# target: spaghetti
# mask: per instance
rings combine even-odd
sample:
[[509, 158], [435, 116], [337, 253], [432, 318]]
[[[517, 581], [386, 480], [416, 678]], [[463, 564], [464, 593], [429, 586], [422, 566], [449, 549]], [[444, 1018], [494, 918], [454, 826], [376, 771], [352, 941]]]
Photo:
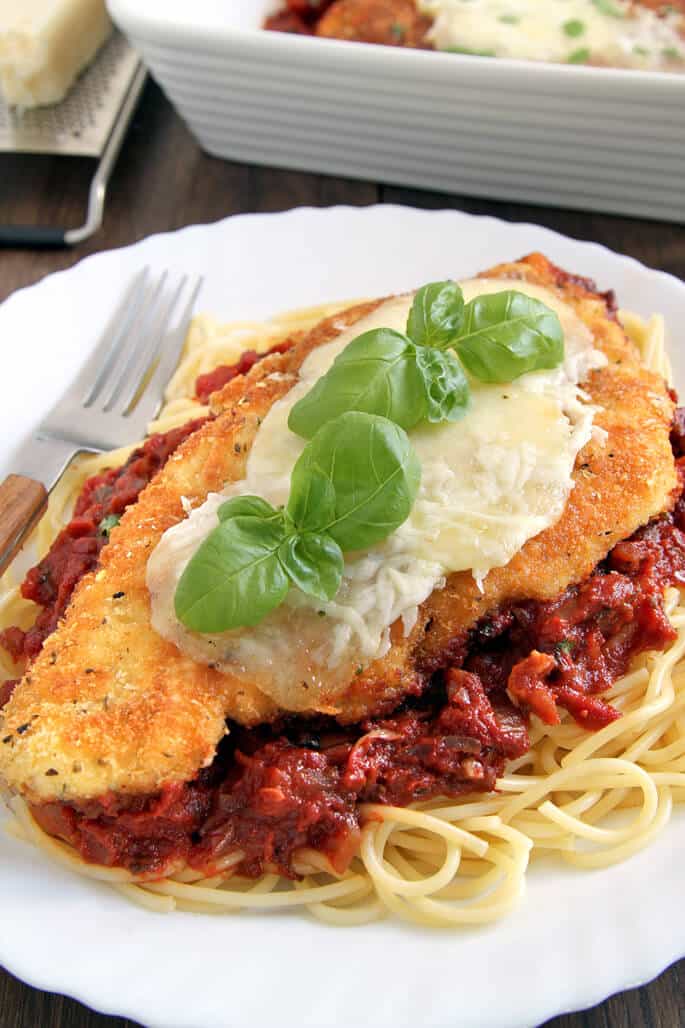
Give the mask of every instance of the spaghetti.
[[[244, 855], [234, 852], [210, 879], [187, 867], [162, 880], [142, 880], [128, 871], [85, 863], [70, 846], [44, 833], [21, 798], [11, 798], [10, 834], [36, 844], [52, 858], [80, 874], [106, 882], [130, 899], [157, 913], [179, 909], [206, 914], [302, 907], [321, 920], [336, 925], [362, 924], [390, 913], [419, 924], [447, 927], [488, 923], [510, 913], [523, 895], [529, 863], [550, 854], [578, 868], [600, 868], [625, 859], [647, 845], [668, 822], [673, 803], [685, 799], [685, 608], [676, 589], [667, 590], [666, 610], [677, 637], [663, 653], [643, 653], [605, 695], [622, 716], [590, 734], [568, 716], [554, 726], [532, 720], [529, 751], [508, 764], [495, 793], [473, 793], [454, 800], [433, 800], [406, 807], [369, 803], [360, 806], [363, 828], [358, 852], [345, 872], [337, 875], [321, 852], [300, 850], [294, 867], [301, 877], [296, 882], [268, 872], [256, 881], [235, 872]], [[294, 312], [265, 323], [241, 322], [222, 327], [205, 316], [194, 320], [179, 367], [168, 387], [165, 406], [150, 430], [163, 433], [208, 413], [208, 408], [195, 398], [195, 379], [221, 365], [235, 363], [247, 348], [262, 354], [287, 338], [307, 331], [321, 319], [346, 307], [347, 303]], [[63, 526], [86, 478], [126, 461], [133, 448], [76, 459], [51, 495], [48, 512], [36, 532], [34, 546], [42, 556]], [[647, 322], [627, 311], [620, 318], [648, 366], [670, 380], [663, 321], [658, 315]], [[13, 572], [6, 574], [0, 594], [0, 628], [11, 625], [28, 626], [35, 617], [35, 606], [22, 598]], [[14, 667], [0, 648], [3, 679], [12, 678]]]

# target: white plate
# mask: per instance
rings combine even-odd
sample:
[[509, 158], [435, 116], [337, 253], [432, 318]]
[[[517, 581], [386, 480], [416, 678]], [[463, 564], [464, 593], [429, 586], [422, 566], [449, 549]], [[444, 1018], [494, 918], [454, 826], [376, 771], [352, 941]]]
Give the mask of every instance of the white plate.
[[[527, 893], [517, 912], [496, 926], [453, 934], [410, 928], [391, 920], [359, 929], [333, 929], [299, 914], [217, 917], [144, 913], [104, 887], [57, 868], [36, 852], [0, 834], [0, 959], [10, 971], [37, 987], [70, 994], [98, 1009], [164, 1028], [269, 1028], [273, 1025], [405, 1028], [457, 1025], [461, 1028], [524, 1028], [562, 1011], [591, 1005], [613, 992], [646, 981], [685, 952], [685, 920], [681, 917], [685, 818], [680, 811], [650, 849], [607, 871], [577, 872], [553, 863], [530, 873]], [[318, 301], [398, 291], [436, 279], [465, 276], [537, 249], [570, 270], [596, 278], [600, 289], [615, 288], [620, 302], [646, 314], [663, 311], [672, 327], [683, 324], [685, 284], [593, 244], [574, 241], [542, 228], [445, 211], [429, 212], [386, 206], [367, 208], [301, 209], [278, 215], [248, 215], [149, 239], [128, 248], [98, 255], [12, 296], [0, 309], [4, 367], [0, 388], [0, 464], [10, 465], [9, 446], [43, 412], [77, 369], [134, 272], [144, 264], [202, 272], [207, 277], [198, 308], [226, 318], [256, 317]], [[685, 384], [685, 352], [672, 348], [680, 384]]]
[[233, 160], [309, 170], [465, 194], [682, 221], [685, 217], [682, 170], [685, 159], [685, 75], [492, 59], [297, 36], [261, 30], [262, 19], [282, 0], [107, 0], [113, 18], [128, 35], [201, 144], [210, 153]]

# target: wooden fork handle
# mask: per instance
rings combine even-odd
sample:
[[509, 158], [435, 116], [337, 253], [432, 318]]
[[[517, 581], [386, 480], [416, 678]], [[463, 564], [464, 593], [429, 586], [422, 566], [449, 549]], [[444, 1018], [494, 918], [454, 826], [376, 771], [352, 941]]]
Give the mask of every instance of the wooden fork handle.
[[0, 486], [0, 575], [4, 572], [9, 564], [20, 548], [46, 507], [48, 495], [45, 486], [40, 482], [24, 476], [13, 474], [8, 476]]

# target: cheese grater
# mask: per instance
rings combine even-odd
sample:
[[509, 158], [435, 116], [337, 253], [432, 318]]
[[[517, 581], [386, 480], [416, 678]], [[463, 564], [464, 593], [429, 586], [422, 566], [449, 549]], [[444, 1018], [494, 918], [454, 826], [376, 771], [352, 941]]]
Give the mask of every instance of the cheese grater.
[[57, 105], [23, 111], [8, 107], [0, 98], [0, 153], [25, 153], [91, 157], [99, 161], [90, 186], [87, 216], [83, 226], [71, 229], [42, 226], [0, 226], [0, 245], [69, 246], [81, 242], [98, 230], [102, 223], [107, 184], [144, 84], [146, 72], [139, 57], [121, 34], [115, 32], [86, 71], [82, 74], [65, 99]]

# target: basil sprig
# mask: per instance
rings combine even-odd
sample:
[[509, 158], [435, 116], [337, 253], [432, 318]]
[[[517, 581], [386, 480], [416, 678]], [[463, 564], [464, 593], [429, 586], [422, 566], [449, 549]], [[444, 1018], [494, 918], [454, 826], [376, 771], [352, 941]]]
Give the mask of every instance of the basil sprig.
[[374, 329], [354, 339], [336, 359], [330, 369], [290, 411], [289, 428], [309, 441], [292, 470], [289, 498], [284, 508], [276, 509], [259, 496], [234, 497], [218, 509], [219, 524], [197, 550], [183, 572], [175, 594], [175, 614], [188, 629], [205, 634], [256, 624], [283, 602], [292, 585], [321, 602], [333, 599], [340, 586], [344, 565], [343, 552], [371, 547], [395, 531], [408, 517], [417, 494], [422, 469], [405, 431], [424, 419], [433, 423], [461, 418], [471, 402], [467, 373], [487, 383], [508, 382], [526, 372], [556, 367], [563, 358], [563, 333], [556, 313], [537, 300], [513, 290], [479, 296], [466, 305], [459, 284], [449, 281], [427, 284], [415, 294], [404, 334], [385, 328]]
[[360, 412], [348, 412], [327, 423], [305, 447], [292, 472], [289, 499], [284, 509], [276, 509], [259, 497], [243, 496], [230, 499], [218, 509], [219, 524], [195, 552], [185, 569], [175, 592], [175, 615], [188, 628], [202, 634], [255, 625], [283, 602], [291, 585], [322, 602], [332, 599], [339, 589], [343, 570], [343, 551], [368, 547], [388, 536], [406, 520], [413, 506], [420, 480], [420, 464], [403, 429], [385, 418]]
[[428, 284], [417, 291], [407, 320], [406, 335], [388, 328], [373, 329], [357, 337], [338, 355], [330, 369], [291, 410], [288, 423], [290, 430], [309, 440], [328, 421], [347, 411], [362, 411], [382, 416], [409, 430], [424, 419], [430, 422], [455, 421], [465, 414], [470, 402], [470, 390], [464, 368], [474, 377], [486, 382], [508, 382], [529, 371], [556, 367], [563, 358], [563, 333], [557, 314], [541, 302], [514, 290], [479, 296], [466, 305], [458, 283], [447, 281]]
[[432, 421], [453, 420], [462, 415], [468, 404], [468, 387], [463, 370], [454, 356], [432, 347], [417, 345], [400, 333], [385, 327], [367, 332], [353, 340], [337, 358], [327, 373], [318, 380], [309, 393], [294, 405], [289, 417], [289, 428], [304, 438], [311, 438], [323, 424], [342, 413], [353, 410], [376, 414], [389, 419], [407, 430], [426, 418]]
[[[409, 515], [418, 490], [421, 473], [420, 463], [403, 428], [385, 418], [358, 412], [347, 412], [322, 427], [303, 451], [294, 468], [291, 478], [291, 492], [285, 511], [295, 525], [327, 534], [344, 550], [364, 549], [382, 541], [404, 522]], [[327, 481], [326, 500], [318, 510], [312, 509], [310, 483], [313, 479], [319, 487]]]

